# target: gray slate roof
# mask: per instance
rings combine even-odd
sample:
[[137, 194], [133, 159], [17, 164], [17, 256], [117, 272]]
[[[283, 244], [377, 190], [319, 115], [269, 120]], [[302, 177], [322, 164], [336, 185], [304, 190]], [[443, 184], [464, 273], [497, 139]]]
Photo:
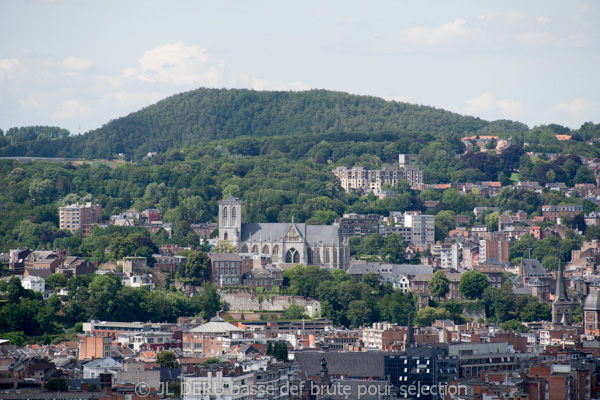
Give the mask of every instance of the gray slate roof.
[[348, 274], [353, 275], [353, 274], [362, 275], [369, 273], [390, 273], [396, 275], [411, 275], [415, 276], [421, 273], [433, 273], [433, 267], [426, 265], [402, 264], [383, 264], [375, 262], [370, 263], [352, 263], [347, 271]]
[[[241, 241], [258, 242], [282, 241], [293, 223], [242, 223]], [[303, 240], [308, 240], [309, 243], [337, 244], [340, 242], [339, 227], [335, 225], [307, 225], [303, 223], [294, 223]]]
[[296, 353], [295, 360], [299, 363], [301, 371], [305, 371], [308, 377], [312, 377], [319, 376], [321, 365], [321, 359], [325, 358], [328, 370], [330, 375], [342, 375], [346, 377], [359, 378], [384, 378], [384, 356], [394, 353], [375, 352], [371, 353], [367, 352], [350, 352], [346, 353], [342, 352], [327, 352], [329, 353], [304, 351]]

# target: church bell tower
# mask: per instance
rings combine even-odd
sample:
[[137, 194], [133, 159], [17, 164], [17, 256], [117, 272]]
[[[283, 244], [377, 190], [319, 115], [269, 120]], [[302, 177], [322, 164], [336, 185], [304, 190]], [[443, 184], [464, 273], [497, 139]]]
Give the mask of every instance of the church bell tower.
[[234, 197], [230, 194], [225, 200], [219, 201], [219, 240], [226, 240], [239, 249], [239, 244], [241, 239], [242, 217], [242, 201]]

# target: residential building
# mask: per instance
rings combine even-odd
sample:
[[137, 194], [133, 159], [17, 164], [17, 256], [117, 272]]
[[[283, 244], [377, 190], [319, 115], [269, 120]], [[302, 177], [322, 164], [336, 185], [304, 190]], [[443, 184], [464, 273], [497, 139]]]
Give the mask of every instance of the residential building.
[[266, 290], [269, 291], [276, 287], [281, 288], [283, 283], [283, 271], [278, 268], [261, 268], [259, 269], [253, 269], [245, 273], [242, 278], [242, 283], [244, 286], [257, 287], [262, 287]]
[[501, 289], [503, 285], [504, 275], [504, 270], [501, 264], [479, 264], [473, 266], [473, 270], [483, 273], [488, 279], [490, 283], [489, 286], [495, 288]]
[[230, 253], [210, 253], [209, 257], [211, 261], [211, 282], [219, 286], [238, 286], [242, 285], [242, 278], [243, 274], [242, 267], [242, 259], [238, 254]]
[[489, 239], [479, 239], [479, 263], [484, 264], [495, 260], [501, 263], [509, 262], [509, 244], [504, 235], [495, 235]]
[[218, 223], [197, 223], [195, 224], [191, 224], [190, 227], [194, 232], [197, 236], [210, 238], [211, 235], [213, 231], [217, 230], [219, 227]]
[[45, 281], [42, 277], [34, 276], [25, 276], [21, 279], [21, 283], [24, 289], [28, 289], [40, 293], [45, 294]]
[[353, 236], [365, 236], [377, 233], [379, 233], [379, 224], [380, 216], [376, 214], [363, 215], [352, 213], [348, 214], [344, 214], [342, 218], [337, 219], [335, 222], [339, 227], [340, 233], [345, 239]]
[[112, 336], [106, 335], [91, 335], [88, 334], [79, 336], [79, 359], [83, 360], [100, 359], [110, 357], [111, 353]]
[[544, 218], [550, 219], [554, 219], [559, 218], [564, 215], [569, 215], [567, 216], [573, 217], [583, 212], [583, 205], [542, 205], [542, 214]]
[[372, 324], [372, 326], [366, 326], [362, 327], [362, 341], [364, 346], [368, 349], [386, 350], [390, 346], [397, 346], [403, 343], [406, 333], [406, 327], [401, 327], [396, 324], [392, 324], [387, 322], [377, 322]]
[[437, 264], [438, 267], [445, 269], [458, 269], [459, 264], [459, 260], [458, 243], [441, 243], [439, 244], [433, 244], [431, 247], [431, 253], [434, 257], [434, 264]]
[[152, 254], [155, 261], [154, 267], [159, 269], [160, 271], [172, 273], [177, 272], [180, 268], [186, 261], [187, 258], [184, 256], [164, 255], [160, 254]]
[[91, 226], [100, 222], [102, 218], [102, 206], [98, 204], [94, 205], [89, 202], [84, 205], [78, 203], [59, 208], [59, 223], [60, 229], [67, 230], [74, 234], [80, 228], [84, 236], [89, 235]]
[[382, 190], [383, 185], [388, 184], [394, 186], [403, 181], [407, 182], [412, 186], [419, 186], [423, 184], [423, 169], [412, 167], [407, 167], [400, 169], [396, 167], [385, 166], [380, 170], [370, 170], [360, 166], [351, 168], [343, 167], [338, 167], [333, 170], [334, 175], [339, 179], [342, 187], [347, 191], [352, 191], [364, 193], [368, 193], [372, 191], [378, 191]]
[[425, 249], [435, 242], [435, 228], [434, 224], [435, 220], [435, 216], [422, 214], [420, 211], [408, 211], [404, 213], [404, 226], [411, 229], [411, 234], [410, 243], [416, 246]]

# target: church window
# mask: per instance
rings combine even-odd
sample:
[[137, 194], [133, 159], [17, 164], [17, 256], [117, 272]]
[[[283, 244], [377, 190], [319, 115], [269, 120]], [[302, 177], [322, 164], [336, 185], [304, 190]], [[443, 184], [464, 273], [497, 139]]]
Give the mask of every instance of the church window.
[[268, 245], [264, 245], [262, 249], [262, 253], [267, 255], [271, 254], [269, 253], [269, 249]]
[[223, 220], [222, 222], [223, 226], [228, 226], [228, 211], [227, 207], [224, 207], [223, 210]]
[[236, 214], [236, 208], [234, 207], [232, 207], [231, 212], [231, 222], [232, 226], [235, 226], [236, 224], [237, 215]]
[[300, 258], [299, 254], [297, 250], [293, 248], [292, 248], [287, 251], [285, 261], [286, 259], [286, 263], [298, 263], [300, 262]]
[[241, 253], [248, 253], [248, 246], [245, 244], [244, 244], [241, 249]]
[[330, 249], [328, 248], [326, 249], [325, 250], [325, 261], [324, 259], [325, 264], [330, 264], [331, 260], [330, 262]]
[[311, 248], [308, 248], [307, 251], [307, 263], [308, 265], [312, 265], [313, 263], [313, 253]]
[[258, 250], [258, 246], [256, 245], [255, 244], [252, 248], [252, 252], [253, 254], [257, 254], [259, 252]]

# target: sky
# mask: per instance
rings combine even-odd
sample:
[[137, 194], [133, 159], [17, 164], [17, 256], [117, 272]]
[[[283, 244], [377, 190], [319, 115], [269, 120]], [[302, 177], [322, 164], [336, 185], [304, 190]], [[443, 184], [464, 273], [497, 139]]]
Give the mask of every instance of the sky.
[[121, 0], [0, 0], [0, 129], [37, 125], [60, 126], [75, 134], [89, 131], [173, 95], [202, 87], [292, 91], [326, 89], [436, 107], [488, 120], [511, 119], [533, 126], [555, 123], [575, 129], [588, 122], [600, 123], [600, 4], [597, 0], [465, 1], [429, 0], [336, 1], [318, 0], [287, 1]]

